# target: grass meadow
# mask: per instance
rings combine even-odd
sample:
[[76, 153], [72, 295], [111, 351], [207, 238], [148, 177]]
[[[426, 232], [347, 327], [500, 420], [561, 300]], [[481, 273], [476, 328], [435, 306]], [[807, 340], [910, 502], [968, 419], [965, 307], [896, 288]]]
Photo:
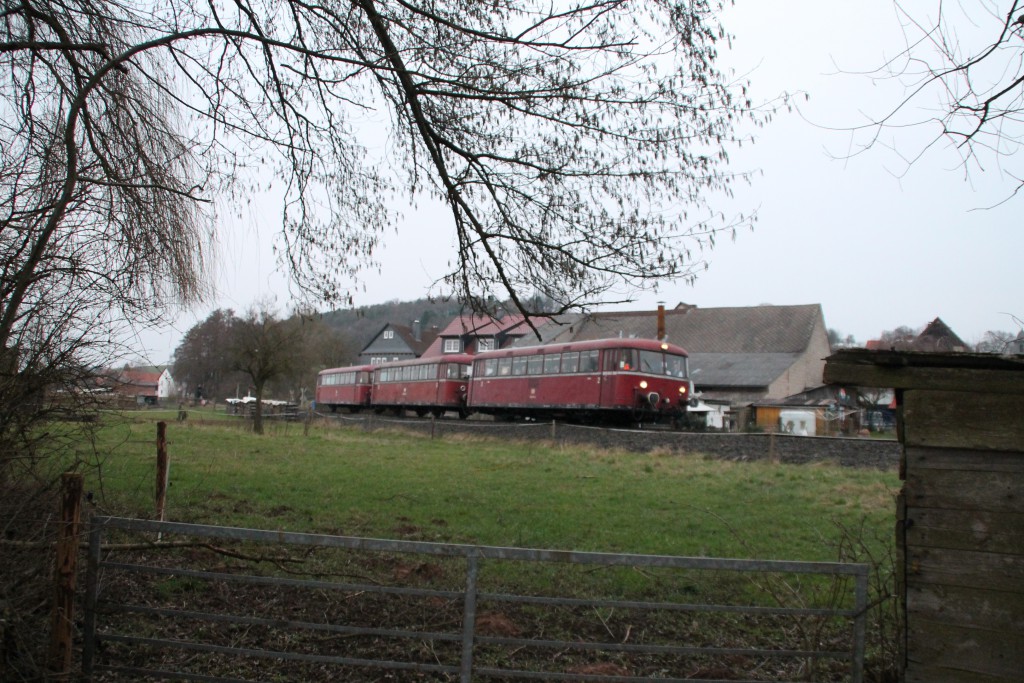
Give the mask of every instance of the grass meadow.
[[820, 561], [836, 560], [836, 545], [845, 529], [861, 528], [871, 542], [892, 537], [897, 473], [828, 464], [796, 465], [762, 462], [724, 462], [697, 454], [613, 452], [539, 442], [450, 437], [435, 439], [398, 430], [368, 432], [315, 421], [307, 432], [297, 423], [272, 426], [267, 435], [256, 436], [221, 414], [192, 412], [185, 423], [173, 421], [173, 414], [150, 411], [107, 420], [99, 434], [100, 469], [87, 472], [85, 488], [93, 493], [99, 512], [150, 517], [153, 513], [156, 420], [167, 419], [170, 483], [166, 517], [178, 521], [311, 532], [493, 545], [617, 552]]

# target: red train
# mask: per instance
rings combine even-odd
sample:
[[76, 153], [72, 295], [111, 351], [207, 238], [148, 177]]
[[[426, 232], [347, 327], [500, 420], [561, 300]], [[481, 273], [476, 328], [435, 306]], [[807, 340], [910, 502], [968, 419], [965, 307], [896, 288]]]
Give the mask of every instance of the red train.
[[364, 408], [370, 407], [372, 381], [375, 365], [363, 365], [325, 370], [318, 374], [315, 398], [317, 405], [328, 408], [333, 412], [340, 408], [344, 408], [352, 412], [357, 412]]
[[592, 422], [642, 422], [679, 420], [685, 413], [693, 389], [688, 377], [688, 357], [682, 348], [653, 340], [641, 339], [607, 339], [593, 341], [507, 349], [475, 355], [469, 400], [472, 411], [513, 419], [526, 417], [549, 419], [556, 418]]
[[365, 365], [324, 370], [317, 376], [316, 403], [319, 408], [334, 411], [344, 409], [354, 412], [371, 407], [380, 414], [388, 410], [398, 413], [413, 409], [421, 417], [429, 413], [439, 417], [449, 410], [457, 412], [463, 417], [468, 416], [467, 395], [472, 356], [457, 354], [442, 357], [391, 362], [378, 365]]
[[320, 408], [359, 410], [370, 406], [379, 412], [412, 410], [421, 416], [455, 411], [462, 417], [475, 412], [507, 419], [562, 419], [575, 421], [632, 423], [679, 420], [684, 417], [692, 392], [686, 351], [677, 346], [648, 339], [609, 339], [507, 349], [473, 355], [459, 355], [326, 370], [318, 377], [316, 400]]
[[371, 402], [377, 412], [388, 410], [398, 413], [413, 409], [421, 418], [429, 413], [439, 417], [449, 410], [458, 412], [461, 418], [468, 416], [467, 395], [471, 366], [473, 357], [464, 353], [439, 357], [387, 363], [378, 366], [374, 372]]

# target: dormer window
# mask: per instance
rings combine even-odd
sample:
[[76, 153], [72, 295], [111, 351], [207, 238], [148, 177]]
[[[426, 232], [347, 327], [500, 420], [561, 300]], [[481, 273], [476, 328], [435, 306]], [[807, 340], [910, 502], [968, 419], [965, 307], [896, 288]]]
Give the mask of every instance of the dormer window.
[[477, 348], [479, 352], [491, 351], [495, 349], [495, 342], [494, 338], [480, 338], [477, 342]]
[[462, 349], [461, 344], [461, 340], [457, 338], [450, 339], [444, 339], [444, 353], [459, 353]]

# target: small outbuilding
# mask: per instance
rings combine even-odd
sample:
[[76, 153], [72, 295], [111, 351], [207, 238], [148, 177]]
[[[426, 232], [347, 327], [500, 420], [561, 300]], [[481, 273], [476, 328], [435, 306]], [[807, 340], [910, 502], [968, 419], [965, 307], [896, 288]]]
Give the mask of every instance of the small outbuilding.
[[1018, 683], [1024, 679], [1024, 356], [855, 350], [842, 350], [826, 359], [825, 381], [833, 384], [894, 387], [898, 436], [902, 449], [900, 473], [903, 484], [896, 509], [897, 577], [905, 614], [903, 676], [905, 683]]

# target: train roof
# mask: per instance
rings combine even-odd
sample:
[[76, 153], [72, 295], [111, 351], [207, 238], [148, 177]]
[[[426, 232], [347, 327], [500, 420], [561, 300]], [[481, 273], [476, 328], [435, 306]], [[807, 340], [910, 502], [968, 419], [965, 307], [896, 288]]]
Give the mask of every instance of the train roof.
[[318, 373], [319, 375], [326, 374], [332, 374], [344, 372], [357, 372], [361, 371], [372, 372], [378, 365], [367, 364], [365, 365], [347, 366], [334, 368], [330, 368], [322, 370]]
[[438, 364], [441, 363], [452, 363], [473, 364], [474, 356], [467, 354], [446, 354], [442, 356], [419, 357], [419, 358], [397, 361], [384, 362], [371, 367], [377, 368], [392, 367], [400, 367], [412, 365]]
[[525, 355], [531, 355], [539, 352], [544, 353], [558, 353], [566, 351], [578, 351], [623, 348], [631, 348], [650, 351], [664, 351], [678, 355], [686, 356], [689, 354], [682, 347], [653, 339], [643, 338], [617, 338], [611, 338], [561, 343], [556, 343], [519, 347], [515, 347], [479, 353], [473, 359], [498, 358]]

